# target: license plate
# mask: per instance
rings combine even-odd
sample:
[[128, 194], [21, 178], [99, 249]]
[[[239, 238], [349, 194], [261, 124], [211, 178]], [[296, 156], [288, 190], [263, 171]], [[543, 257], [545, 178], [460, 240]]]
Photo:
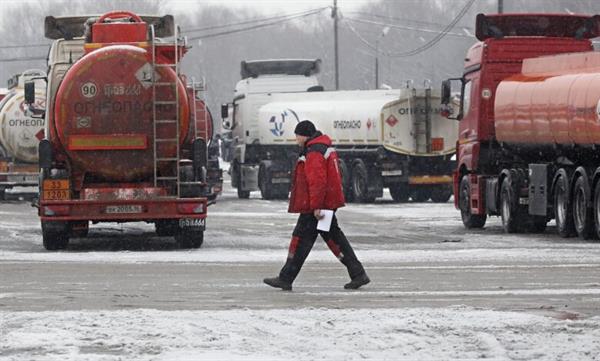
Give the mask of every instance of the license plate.
[[186, 218], [182, 219], [179, 219], [179, 226], [182, 227], [204, 227], [205, 225], [205, 219], [191, 219]]
[[273, 178], [271, 181], [272, 184], [277, 184], [290, 183], [290, 179], [288, 178]]
[[135, 213], [142, 213], [142, 206], [140, 205], [119, 205], [117, 206], [107, 206], [106, 209], [106, 213], [111, 214]]

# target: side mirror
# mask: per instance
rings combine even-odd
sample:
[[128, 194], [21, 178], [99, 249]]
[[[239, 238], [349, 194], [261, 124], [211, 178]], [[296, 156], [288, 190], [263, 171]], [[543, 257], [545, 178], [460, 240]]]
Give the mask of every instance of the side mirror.
[[221, 107], [221, 118], [224, 119], [225, 119], [229, 117], [229, 105], [227, 104], [222, 104]]
[[35, 103], [35, 82], [33, 81], [26, 81], [24, 84], [24, 91], [25, 103], [29, 105], [31, 105]]
[[[463, 113], [463, 96], [465, 84], [465, 80], [462, 78], [452, 78], [442, 81], [441, 94], [441, 115], [448, 119], [457, 120], [461, 120]], [[453, 93], [455, 98], [456, 99], [460, 99], [458, 104], [453, 98]], [[460, 98], [456, 97], [460, 93]], [[453, 85], [455, 86], [454, 91], [453, 90]]]
[[451, 84], [450, 80], [444, 80], [443, 82], [442, 80], [441, 97], [441, 103], [447, 106], [450, 102], [451, 90]]

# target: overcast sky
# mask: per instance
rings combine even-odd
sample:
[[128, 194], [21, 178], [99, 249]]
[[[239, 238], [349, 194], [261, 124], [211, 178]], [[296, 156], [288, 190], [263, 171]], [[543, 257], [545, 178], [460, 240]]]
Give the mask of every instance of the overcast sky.
[[[188, 8], [191, 6], [200, 6], [205, 4], [212, 5], [222, 5], [234, 7], [242, 7], [251, 8], [262, 11], [266, 13], [276, 13], [289, 12], [291, 13], [300, 11], [333, 5], [333, 0], [256, 0], [173, 0], [177, 8]], [[374, 0], [338, 0], [338, 6], [342, 10], [355, 10], [362, 5]]]

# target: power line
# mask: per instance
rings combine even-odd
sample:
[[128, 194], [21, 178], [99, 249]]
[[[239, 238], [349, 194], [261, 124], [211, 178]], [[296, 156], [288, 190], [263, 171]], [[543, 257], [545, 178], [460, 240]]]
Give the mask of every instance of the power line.
[[[386, 26], [392, 28], [422, 32], [439, 34], [439, 31], [435, 30], [405, 26], [398, 25], [378, 22], [374, 21], [367, 20], [348, 17], [345, 17], [346, 20], [348, 20], [360, 23], [375, 25]], [[447, 32], [447, 35], [450, 35], [460, 37], [473, 38], [473, 36], [469, 36], [461, 33], [457, 33]]]
[[[427, 43], [412, 50], [404, 52], [396, 53], [383, 53], [390, 57], [406, 57], [415, 55], [427, 50], [432, 47], [439, 42], [442, 38], [446, 36], [450, 31], [467, 12], [473, 4], [475, 0], [468, 0], [464, 7], [460, 11], [456, 17], [441, 31], [433, 38]], [[373, 50], [377, 50], [375, 46], [362, 37], [358, 31], [353, 27], [350, 21], [345, 21], [345, 22], [353, 33], [365, 44]]]
[[[363, 15], [382, 19], [391, 20], [395, 20], [403, 22], [409, 22], [426, 25], [432, 25], [440, 27], [442, 27], [445, 25], [438, 23], [430, 22], [421, 20], [417, 20], [405, 18], [396, 17], [370, 13], [358, 11], [349, 11], [348, 14], [352, 14]], [[463, 26], [463, 28], [465, 28], [469, 30], [472, 30], [472, 28], [467, 26]]]
[[306, 17], [314, 15], [328, 8], [328, 7], [313, 10], [310, 12], [283, 19], [278, 20], [263, 24], [260, 24], [243, 28], [231, 30], [209, 34], [198, 36], [191, 37], [187, 40], [197, 40], [229, 35], [237, 33], [249, 31], [271, 26], [291, 21], [292, 20]]
[[181, 33], [186, 33], [202, 31], [219, 29], [221, 28], [232, 27], [260, 22], [270, 21], [275, 20], [297, 16], [303, 15], [309, 13], [315, 12], [319, 12], [329, 8], [330, 7], [324, 7], [301, 11], [303, 12], [276, 15], [271, 17], [266, 17], [247, 20], [235, 23], [226, 24], [197, 28], [187, 29]]

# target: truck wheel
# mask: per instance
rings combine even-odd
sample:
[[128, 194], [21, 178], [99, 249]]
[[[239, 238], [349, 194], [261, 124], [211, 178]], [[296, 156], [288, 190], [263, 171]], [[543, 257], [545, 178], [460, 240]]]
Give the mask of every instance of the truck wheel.
[[373, 202], [375, 198], [368, 194], [368, 172], [366, 167], [363, 161], [358, 159], [354, 165], [352, 172], [352, 187], [354, 199], [358, 202], [362, 203], [366, 203]]
[[589, 188], [586, 182], [586, 177], [580, 176], [575, 183], [573, 197], [574, 195], [573, 204], [573, 215], [574, 227], [578, 236], [583, 239], [589, 239], [593, 237], [594, 233], [594, 222], [592, 209], [587, 206], [591, 200], [591, 196]]
[[341, 159], [338, 159], [338, 163], [342, 184], [345, 200], [348, 202], [352, 202], [353, 198], [352, 183], [351, 174], [345, 161]]
[[274, 186], [271, 181], [271, 176], [266, 167], [261, 165], [258, 176], [259, 188], [260, 189], [262, 198], [266, 200], [271, 200], [275, 198]]
[[425, 202], [430, 198], [431, 194], [430, 190], [425, 188], [414, 188], [411, 192], [411, 198], [413, 202]]
[[563, 237], [570, 237], [575, 234], [573, 219], [572, 209], [569, 205], [568, 198], [568, 180], [564, 175], [560, 175], [556, 182], [554, 192], [554, 205], [556, 224], [559, 235]]
[[506, 233], [517, 233], [520, 227], [520, 219], [518, 213], [518, 196], [511, 180], [507, 176], [503, 181], [501, 186], [500, 203], [501, 208], [500, 210], [503, 227]]
[[437, 187], [432, 190], [431, 195], [431, 200], [436, 203], [444, 203], [448, 202], [452, 194], [452, 190], [447, 187]]
[[203, 243], [204, 235], [204, 231], [200, 229], [186, 228], [180, 228], [175, 236], [175, 239], [180, 248], [200, 248]]
[[594, 222], [596, 237], [600, 239], [600, 181], [598, 181], [595, 186], [594, 189], [594, 202], [593, 206]]
[[401, 183], [399, 184], [395, 184], [393, 185], [389, 188], [392, 199], [396, 202], [403, 203], [408, 201], [409, 195], [408, 187], [405, 183]]
[[464, 176], [461, 180], [460, 186], [459, 201], [459, 206], [461, 213], [461, 217], [464, 225], [467, 229], [478, 228], [482, 228], [485, 224], [487, 216], [486, 214], [480, 215], [475, 215], [471, 213], [470, 206], [470, 185], [467, 176]]
[[241, 170], [238, 166], [238, 171], [236, 174], [238, 178], [237, 183], [237, 194], [239, 199], [248, 199], [250, 195], [250, 191], [246, 191], [242, 190], [242, 183], [241, 174]]
[[156, 234], [160, 237], [168, 237], [175, 236], [178, 231], [179, 227], [179, 226], [176, 220], [170, 220], [166, 219], [168, 220], [159, 220], [155, 221], [155, 228]]
[[67, 248], [69, 240], [69, 230], [68, 223], [64, 222], [50, 221], [42, 221], [42, 229], [43, 245], [45, 249], [51, 251], [55, 250], [59, 250]]

